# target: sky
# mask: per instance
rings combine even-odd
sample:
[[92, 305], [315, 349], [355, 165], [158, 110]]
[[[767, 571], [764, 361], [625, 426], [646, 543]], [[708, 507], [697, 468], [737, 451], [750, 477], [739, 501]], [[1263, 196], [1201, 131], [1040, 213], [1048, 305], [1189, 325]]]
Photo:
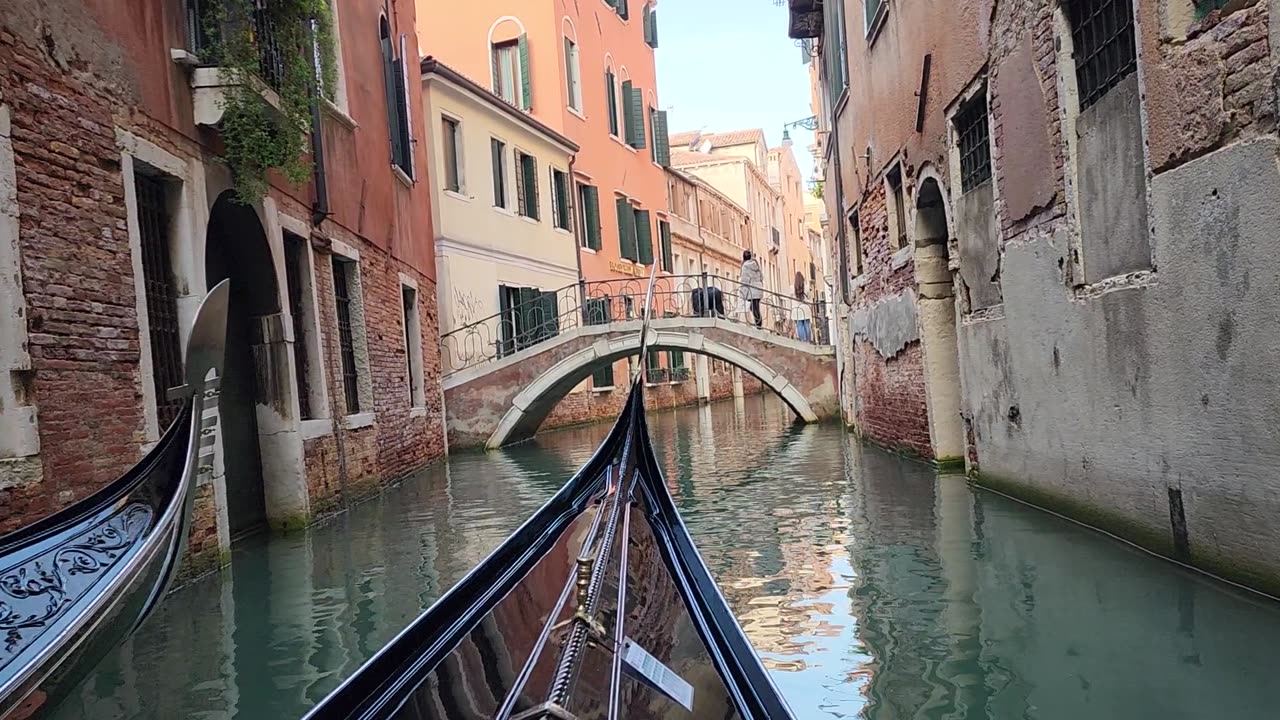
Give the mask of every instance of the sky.
[[[786, 3], [776, 7], [773, 0], [661, 0], [657, 6], [659, 21], [659, 47], [656, 52], [660, 106], [668, 111], [670, 132], [697, 130], [712, 132], [762, 128], [771, 147], [781, 144], [784, 124], [811, 117], [808, 70], [799, 47], [787, 36], [788, 14]], [[813, 141], [812, 132], [799, 128], [791, 128], [794, 151], [806, 182], [813, 175], [813, 161], [807, 149]]]

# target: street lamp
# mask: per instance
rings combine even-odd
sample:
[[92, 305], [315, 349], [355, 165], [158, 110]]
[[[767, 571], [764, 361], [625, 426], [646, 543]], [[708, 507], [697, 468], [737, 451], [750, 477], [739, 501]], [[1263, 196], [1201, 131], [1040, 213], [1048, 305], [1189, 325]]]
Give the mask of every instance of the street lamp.
[[818, 126], [817, 116], [810, 116], [810, 117], [784, 124], [783, 142], [787, 142], [791, 139], [789, 130], [793, 127], [799, 127], [806, 130], [815, 131]]

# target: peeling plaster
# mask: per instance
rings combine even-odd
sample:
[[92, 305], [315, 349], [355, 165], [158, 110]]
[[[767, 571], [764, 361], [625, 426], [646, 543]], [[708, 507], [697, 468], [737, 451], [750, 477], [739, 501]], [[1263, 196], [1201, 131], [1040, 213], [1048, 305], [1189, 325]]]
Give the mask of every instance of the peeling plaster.
[[880, 301], [868, 307], [857, 309], [851, 317], [850, 322], [852, 335], [865, 337], [883, 357], [890, 358], [898, 354], [910, 343], [920, 339], [916, 296], [913, 290], [908, 289], [904, 292]]

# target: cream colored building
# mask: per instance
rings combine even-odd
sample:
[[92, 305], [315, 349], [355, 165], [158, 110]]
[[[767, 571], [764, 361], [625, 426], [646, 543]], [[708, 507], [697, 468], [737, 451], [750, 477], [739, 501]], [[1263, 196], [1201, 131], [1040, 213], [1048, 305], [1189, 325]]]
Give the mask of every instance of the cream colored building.
[[435, 232], [441, 334], [491, 317], [534, 293], [566, 295], [578, 281], [577, 242], [572, 230], [571, 164], [578, 147], [573, 142], [494, 95], [491, 91], [437, 61], [428, 58], [422, 69], [424, 115], [432, 182], [432, 213]]
[[816, 265], [813, 265], [815, 248], [811, 247], [805, 225], [805, 191], [800, 168], [794, 154], [791, 141], [787, 138], [782, 145], [768, 151], [768, 173], [771, 185], [781, 198], [782, 254], [783, 283], [784, 293], [793, 295], [797, 273], [803, 278], [807, 297], [812, 300], [814, 296], [814, 281], [817, 275]]
[[[767, 291], [790, 296], [791, 280], [786, 275], [787, 263], [784, 244], [782, 196], [771, 184], [767, 173], [769, 154], [762, 129], [710, 134], [695, 132], [676, 133], [670, 137], [672, 165], [685, 173], [698, 177], [745, 209], [750, 219], [750, 239], [744, 245], [755, 253], [761, 262]], [[737, 278], [736, 268], [731, 276]]]

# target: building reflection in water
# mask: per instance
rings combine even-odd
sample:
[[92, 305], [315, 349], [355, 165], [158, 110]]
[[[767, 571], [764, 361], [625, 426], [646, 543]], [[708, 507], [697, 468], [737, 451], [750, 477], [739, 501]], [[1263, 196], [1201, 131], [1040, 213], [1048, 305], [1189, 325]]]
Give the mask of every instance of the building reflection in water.
[[[673, 493], [707, 563], [799, 718], [1117, 720], [1276, 717], [1280, 688], [1269, 676], [1280, 663], [1280, 614], [1274, 604], [1255, 601], [1097, 535], [997, 496], [973, 491], [961, 477], [939, 477], [929, 468], [859, 444], [838, 426], [795, 427], [780, 401], [752, 396], [741, 401], [652, 414], [651, 425]], [[248, 540], [237, 547], [232, 571], [170, 595], [155, 617], [58, 708], [56, 718], [297, 718], [415, 617], [539, 507], [591, 453], [608, 428], [596, 426], [559, 432], [502, 453], [459, 455], [352, 511], [300, 534]]]

